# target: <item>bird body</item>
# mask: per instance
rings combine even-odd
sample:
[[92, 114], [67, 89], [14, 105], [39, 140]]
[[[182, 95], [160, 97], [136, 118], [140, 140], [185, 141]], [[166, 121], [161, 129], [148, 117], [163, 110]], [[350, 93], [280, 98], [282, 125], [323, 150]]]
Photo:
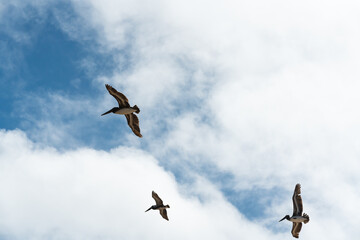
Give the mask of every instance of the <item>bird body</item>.
[[136, 112], [136, 109], [132, 108], [120, 108], [113, 113], [123, 115], [130, 114]]
[[112, 95], [117, 101], [119, 105], [119, 107], [115, 107], [104, 113], [101, 116], [111, 113], [123, 115], [125, 115], [127, 122], [129, 126], [132, 130], [135, 135], [139, 137], [142, 137], [139, 126], [139, 120], [137, 116], [133, 113], [139, 113], [140, 109], [135, 105], [131, 107], [125, 95], [119, 92], [111, 86], [107, 84], [105, 85], [110, 95]]
[[293, 237], [298, 238], [302, 227], [302, 223], [308, 223], [310, 219], [308, 215], [305, 213], [303, 213], [303, 207], [301, 195], [301, 186], [300, 184], [296, 184], [294, 191], [293, 198], [292, 196], [293, 204], [293, 214], [291, 218], [289, 215], [287, 215], [279, 221], [279, 222], [285, 219], [289, 221], [293, 222], [293, 225], [291, 233], [292, 233]]
[[146, 212], [152, 209], [155, 210], [159, 210], [169, 208], [171, 207], [168, 205], [160, 205], [162, 206], [158, 205], [160, 206], [156, 205], [152, 205], [150, 208], [145, 211]]
[[303, 216], [292, 216], [289, 221], [296, 223], [303, 222], [307, 221], [309, 219]]

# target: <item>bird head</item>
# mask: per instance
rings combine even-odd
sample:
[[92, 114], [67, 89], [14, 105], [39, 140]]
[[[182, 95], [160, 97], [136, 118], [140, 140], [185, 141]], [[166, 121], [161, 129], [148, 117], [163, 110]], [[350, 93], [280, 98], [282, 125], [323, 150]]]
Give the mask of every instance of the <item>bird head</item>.
[[285, 219], [290, 220], [290, 216], [288, 215], [285, 216], [285, 217], [278, 221], [280, 222], [284, 220]]
[[112, 112], [115, 112], [116, 108], [115, 106], [114, 108], [113, 108], [106, 112], [101, 115], [102, 116]]

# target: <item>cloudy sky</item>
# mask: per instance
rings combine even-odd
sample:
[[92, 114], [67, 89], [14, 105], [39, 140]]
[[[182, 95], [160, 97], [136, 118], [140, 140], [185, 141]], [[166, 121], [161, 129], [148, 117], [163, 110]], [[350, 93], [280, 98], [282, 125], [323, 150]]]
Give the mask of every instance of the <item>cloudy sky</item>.
[[[360, 2], [353, 0], [336, 1], [240, 0], [176, 0], [172, 1], [160, 0], [35, 0], [0, 1], [0, 240], [28, 240], [197, 239], [292, 239], [290, 222], [277, 222], [286, 214], [292, 214], [291, 197], [296, 183], [301, 183], [304, 211], [310, 215], [310, 223], [303, 226], [300, 239], [352, 239], [359, 235], [360, 169]], [[129, 128], [124, 117], [113, 115], [99, 116], [117, 103], [106, 91], [104, 84], [110, 84], [127, 96], [131, 105], [137, 104], [141, 110], [139, 115], [142, 138], [136, 137]], [[143, 213], [153, 202], [151, 190], [156, 191], [166, 204], [170, 204], [168, 223], [155, 211]]]

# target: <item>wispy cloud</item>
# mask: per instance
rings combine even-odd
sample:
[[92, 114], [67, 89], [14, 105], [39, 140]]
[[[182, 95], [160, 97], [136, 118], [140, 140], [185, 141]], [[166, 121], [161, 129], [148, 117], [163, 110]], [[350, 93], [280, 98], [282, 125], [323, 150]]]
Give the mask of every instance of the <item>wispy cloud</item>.
[[[109, 80], [131, 93], [135, 92], [147, 100], [140, 104], [160, 114], [148, 118], [145, 112], [143, 127], [155, 129], [157, 122], [162, 122], [168, 111], [172, 112], [165, 121], [168, 131], [162, 133], [164, 140], [152, 136], [154, 152], [160, 144], [164, 165], [172, 157], [171, 153], [178, 153], [174, 165], [206, 165], [212, 162], [221, 171], [227, 171], [235, 177], [234, 189], [285, 187], [292, 190], [294, 183], [302, 182], [308, 190], [306, 206], [316, 219], [324, 219], [328, 208], [334, 209], [333, 218], [343, 219], [345, 232], [335, 226], [328, 236], [350, 236], [356, 232], [355, 228], [348, 230], [344, 212], [335, 206], [357, 202], [358, 196], [337, 197], [329, 196], [329, 192], [342, 192], [344, 188], [356, 192], [358, 185], [343, 178], [357, 179], [357, 171], [360, 166], [356, 163], [359, 153], [355, 146], [360, 113], [355, 106], [359, 99], [356, 93], [358, 72], [354, 65], [359, 50], [355, 43], [360, 36], [355, 29], [358, 16], [353, 9], [360, 7], [350, 0], [347, 5], [338, 6], [332, 2], [325, 6], [320, 1], [295, 3], [280, 1], [274, 3], [257, 1], [251, 3], [239, 2], [191, 2], [191, 9], [188, 2], [167, 3], [157, 2], [151, 8], [141, 1], [132, 4], [118, 3], [127, 7], [116, 12], [116, 3], [109, 1], [100, 6], [96, 1], [92, 1], [94, 8], [104, 18], [92, 18], [96, 26], [102, 26], [107, 42], [121, 42], [120, 48], [126, 45], [124, 19], [135, 23], [131, 34], [133, 66], [130, 71], [121, 72]], [[283, 212], [291, 212], [290, 203], [288, 208], [277, 208], [275, 216]], [[203, 79], [196, 79], [194, 73], [203, 73]], [[289, 197], [276, 203], [284, 204], [290, 201]], [[179, 59], [185, 59], [190, 65], [183, 65]], [[175, 104], [180, 104], [180, 114], [176, 110]], [[323, 6], [323, 11], [312, 11]], [[316, 211], [321, 202], [324, 207]], [[328, 221], [330, 227], [336, 222]], [[310, 227], [305, 236], [314, 229]], [[113, 4], [111, 10], [106, 6]], [[268, 217], [275, 213], [270, 211]]]
[[[86, 42], [88, 31], [92, 31], [97, 52], [113, 52], [115, 67], [105, 74], [94, 71], [93, 85], [103, 90], [103, 83], [110, 83], [127, 95], [131, 103], [141, 107], [140, 123], [143, 134], [142, 145], [125, 137], [125, 143], [139, 147], [158, 160], [149, 167], [149, 174], [166, 176], [138, 189], [138, 195], [131, 195], [130, 199], [134, 199], [160, 183], [171, 182], [163, 190], [179, 208], [187, 206], [196, 214], [197, 224], [173, 225], [187, 230], [179, 237], [192, 238], [193, 233], [199, 231], [199, 237], [210, 236], [220, 239], [242, 236], [271, 239], [289, 235], [290, 224], [276, 225], [279, 216], [291, 213], [291, 192], [298, 181], [303, 184], [304, 208], [313, 220], [303, 228], [301, 235], [306, 238], [348, 239], [360, 233], [355, 225], [360, 212], [353, 208], [360, 198], [358, 193], [359, 183], [358, 143], [360, 112], [357, 108], [359, 83], [358, 58], [359, 52], [358, 3], [349, 0], [339, 6], [336, 2], [308, 1], [297, 2], [281, 1], [224, 2], [208, 1], [153, 1], [151, 5], [144, 1], [90, 1], [84, 2], [74, 1], [74, 8], [80, 20], [70, 25], [71, 18], [60, 17], [59, 23], [63, 30], [79, 42]], [[60, 131], [51, 142], [62, 141], [67, 138], [77, 141], [78, 123], [65, 128], [66, 116], [82, 120], [90, 115], [75, 107], [82, 104], [93, 105], [91, 111], [99, 111], [113, 105], [114, 101], [105, 91], [83, 101], [67, 96], [39, 97], [43, 99], [61, 100], [59, 107], [52, 109], [45, 107], [41, 113], [43, 126], [60, 126]], [[227, 191], [266, 199], [257, 203], [261, 212], [252, 224], [240, 213], [246, 204], [246, 198], [233, 198]], [[121, 149], [111, 153], [98, 152], [90, 149], [75, 150], [70, 153], [88, 157], [94, 166], [101, 168], [98, 157], [112, 158], [114, 154], [126, 154], [130, 149]], [[117, 231], [111, 237], [145, 238], [145, 232]], [[119, 168], [136, 166], [136, 175], [149, 163], [136, 155], [130, 164]], [[182, 184], [190, 186], [184, 192], [168, 171], [158, 168], [158, 164], [184, 179]], [[173, 209], [174, 222], [191, 219]], [[76, 157], [70, 157], [85, 173], [89, 166]], [[98, 198], [94, 200], [100, 210], [93, 215], [109, 211]], [[185, 192], [193, 192], [200, 200], [190, 200], [179, 195]], [[87, 186], [89, 180], [94, 172], [88, 172], [86, 180], [78, 180], [80, 186]], [[113, 133], [106, 141], [118, 143], [119, 133]], [[125, 210], [131, 221], [143, 218]], [[109, 228], [98, 227], [92, 233], [111, 232]], [[85, 20], [87, 32], [76, 31]], [[47, 111], [65, 116], [52, 119]], [[169, 227], [165, 236], [173, 236], [174, 228]], [[89, 121], [89, 127], [100, 124], [97, 120]], [[84, 61], [82, 66], [94, 70], [93, 66]], [[115, 185], [119, 189], [131, 190], [125, 185]], [[74, 226], [84, 229], [81, 219]], [[210, 197], [198, 189], [209, 189]], [[285, 232], [276, 236], [264, 227], [276, 232]], [[69, 153], [62, 155], [55, 151], [54, 156], [61, 158]], [[112, 222], [123, 223], [121, 219], [114, 217]], [[79, 198], [91, 198], [92, 192]], [[76, 108], [80, 114], [70, 114]], [[135, 179], [145, 184], [145, 178]], [[230, 181], [224, 181], [224, 176], [229, 176]], [[216, 219], [227, 219], [222, 224]], [[219, 233], [212, 225], [219, 226]], [[51, 130], [47, 129], [43, 132], [49, 134]], [[96, 223], [89, 221], [89, 227]], [[110, 190], [105, 195], [110, 197]], [[70, 227], [63, 232], [70, 232]]]

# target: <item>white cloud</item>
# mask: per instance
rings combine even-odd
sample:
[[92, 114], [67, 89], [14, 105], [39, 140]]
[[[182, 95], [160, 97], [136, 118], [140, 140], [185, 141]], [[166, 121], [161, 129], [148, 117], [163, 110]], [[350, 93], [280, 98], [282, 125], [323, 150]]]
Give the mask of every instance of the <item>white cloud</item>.
[[[350, 219], [346, 215], [353, 213], [342, 206], [354, 206], [359, 199], [356, 193], [359, 167], [358, 160], [360, 153], [357, 149], [358, 142], [360, 113], [358, 107], [359, 71], [357, 71], [360, 34], [358, 30], [359, 16], [357, 12], [359, 5], [356, 1], [348, 1], [344, 4], [339, 4], [335, 1], [276, 2], [258, 1], [246, 2], [230, 1], [152, 2], [151, 7], [143, 1], [122, 2], [109, 0], [105, 2], [89, 1], [98, 17], [91, 19], [104, 35], [102, 41], [114, 48], [125, 48], [130, 45], [131, 69], [117, 73], [109, 81], [138, 97], [139, 105], [156, 114], [142, 114], [142, 127], [147, 131], [166, 116], [166, 124], [171, 131], [162, 139], [147, 135], [153, 142], [151, 151], [158, 152], [167, 162], [174, 150], [178, 153], [174, 164], [214, 164], [222, 171], [231, 172], [237, 181], [235, 189], [269, 188], [276, 187], [289, 189], [288, 197], [276, 203], [289, 207], [276, 210], [276, 216], [291, 212], [290, 191], [297, 182], [303, 183], [307, 191], [304, 197], [305, 210], [314, 218], [303, 233], [304, 238], [319, 231], [317, 221], [322, 221], [322, 237], [345, 239], [358, 234], [356, 227], [350, 227], [357, 217]], [[180, 114], [174, 118], [171, 113], [178, 103]], [[206, 73], [198, 80], [194, 73]], [[330, 219], [325, 220], [329, 214], [328, 209], [332, 210]], [[191, 99], [185, 106], [180, 104]], [[193, 108], [191, 100], [195, 100]]]
[[[178, 185], [171, 173], [165, 171], [152, 156], [145, 152], [130, 148], [119, 148], [106, 152], [83, 148], [72, 151], [59, 152], [52, 148], [42, 148], [32, 142], [20, 130], [8, 131], [1, 130], [0, 135], [0, 163], [1, 167], [0, 182], [0, 224], [2, 233], [13, 239], [152, 239], [156, 238], [187, 239], [197, 238], [224, 239], [245, 236], [250, 238], [267, 239], [272, 233], [248, 221], [229, 204], [213, 185], [200, 177], [193, 185]], [[168, 211], [170, 221], [166, 223], [156, 211], [144, 212], [154, 202], [150, 195], [153, 189], [172, 207]], [[197, 198], [200, 193], [202, 202]]]
[[[217, 239], [235, 238], [232, 234], [243, 236], [245, 228], [259, 240], [267, 230], [247, 223], [217, 191], [212, 184], [219, 187], [220, 183], [208, 183], [206, 173], [195, 173], [203, 165], [212, 164], [216, 171], [232, 174], [235, 179], [233, 189], [239, 192], [243, 190], [279, 188], [283, 190], [265, 208], [264, 219], [258, 219], [257, 225], [287, 232], [280, 236], [289, 237], [291, 224], [276, 224], [280, 217], [291, 212], [291, 198], [293, 187], [298, 181], [303, 184], [304, 209], [310, 216], [311, 222], [303, 227], [301, 238], [349, 239], [359, 234], [356, 224], [359, 220], [360, 212], [354, 207], [359, 200], [359, 155], [358, 144], [360, 112], [357, 105], [359, 84], [358, 61], [360, 36], [359, 27], [358, 2], [314, 1], [291, 2], [287, 1], [170, 1], [154, 1], [150, 4], [144, 1], [89, 1], [85, 3], [75, 0], [75, 9], [98, 33], [97, 40], [104, 51], [118, 51], [119, 68], [109, 77], [99, 77], [94, 80], [102, 89], [104, 82], [112, 84], [126, 93], [132, 104], [137, 104], [141, 109], [140, 122], [145, 141], [149, 146], [149, 153], [159, 157], [160, 164], [172, 170], [180, 165], [189, 170], [189, 175], [201, 175], [205, 182], [198, 182], [182, 192], [170, 174], [158, 168], [156, 160], [150, 167], [155, 174], [165, 174], [149, 185], [167, 182], [158, 192], [166, 192], [169, 202], [180, 202], [174, 206], [192, 209], [198, 220], [194, 225], [185, 214], [185, 208], [181, 211], [171, 208], [170, 219], [183, 227], [182, 235], [172, 227], [160, 231], [152, 238], [176, 235], [187, 239], [197, 232], [203, 237], [210, 235]], [[113, 172], [91, 157], [104, 155], [111, 160], [114, 153], [130, 151], [121, 148], [109, 154], [86, 149], [54, 155], [60, 159], [72, 153], [79, 171], [84, 171], [85, 180], [77, 179], [79, 185], [89, 190], [72, 203], [68, 190], [62, 190], [69, 203], [63, 209], [74, 207], [82, 199], [91, 198], [92, 175], [97, 175], [76, 154], [87, 155], [91, 164], [110, 172], [108, 178], [118, 179]], [[124, 233], [129, 238], [146, 238], [152, 224], [143, 232], [121, 231], [121, 217], [110, 215], [112, 225], [101, 228], [94, 223], [90, 215], [86, 215], [65, 226], [64, 234], [70, 232], [71, 226], [80, 232], [90, 225], [94, 235], [104, 231], [109, 233], [108, 238]], [[216, 193], [209, 202], [203, 203], [179, 197], [179, 193], [191, 192], [206, 188]], [[95, 206], [101, 210], [89, 212], [104, 221], [103, 211], [108, 211], [100, 197], [84, 208], [83, 213]], [[130, 203], [149, 189], [140, 187], [128, 198]], [[137, 215], [123, 208], [132, 223], [149, 215]], [[99, 191], [111, 181], [104, 179], [95, 189]], [[120, 196], [116, 195], [109, 206], [118, 207]], [[103, 107], [113, 100], [104, 92], [107, 100], [101, 101]], [[149, 162], [140, 160], [136, 167], [141, 169]], [[145, 177], [141, 177], [139, 183], [147, 185]], [[124, 183], [118, 189], [130, 191]], [[279, 239], [267, 232], [267, 239]], [[77, 31], [69, 27], [67, 31], [70, 35]], [[72, 183], [67, 183], [67, 187], [74, 192]], [[49, 229], [63, 222], [57, 220]], [[121, 160], [118, 169], [124, 167]], [[71, 25], [63, 24], [64, 30]], [[201, 166], [191, 170], [192, 165]], [[230, 224], [239, 223], [235, 228]], [[105, 195], [110, 197], [110, 189]], [[68, 220], [68, 215], [61, 218]]]

